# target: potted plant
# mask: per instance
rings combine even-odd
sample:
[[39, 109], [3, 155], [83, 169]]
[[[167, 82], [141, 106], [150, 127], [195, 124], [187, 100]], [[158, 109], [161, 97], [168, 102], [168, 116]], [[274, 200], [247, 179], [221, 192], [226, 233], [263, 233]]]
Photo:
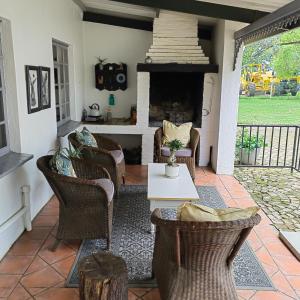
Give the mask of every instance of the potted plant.
[[107, 58], [102, 59], [100, 56], [98, 57], [97, 58], [99, 62], [98, 66], [99, 64], [99, 69], [102, 70], [103, 70], [104, 64], [107, 59]]
[[240, 162], [243, 164], [250, 165], [254, 165], [255, 163], [255, 158], [257, 159], [260, 153], [260, 151], [261, 147], [266, 146], [268, 145], [264, 142], [264, 138], [261, 136], [257, 136], [257, 134], [256, 133], [250, 136], [249, 132], [245, 129], [244, 134], [241, 133], [238, 138], [236, 142], [236, 148], [238, 152]]
[[177, 139], [175, 139], [168, 143], [167, 144], [168, 148], [169, 146], [170, 151], [170, 155], [168, 159], [168, 162], [165, 167], [165, 175], [170, 178], [174, 178], [178, 177], [179, 173], [179, 166], [180, 165], [176, 164], [176, 151], [177, 151], [183, 148], [183, 146], [182, 142]]

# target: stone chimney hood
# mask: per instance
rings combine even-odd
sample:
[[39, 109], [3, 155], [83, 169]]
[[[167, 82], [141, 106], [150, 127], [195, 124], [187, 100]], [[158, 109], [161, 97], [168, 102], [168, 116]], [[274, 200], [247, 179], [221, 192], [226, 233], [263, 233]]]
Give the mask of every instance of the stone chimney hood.
[[153, 43], [146, 55], [151, 62], [148, 64], [137, 64], [137, 72], [190, 72], [213, 73], [218, 73], [218, 66], [209, 64], [209, 57], [207, 57], [199, 44], [198, 33], [198, 17], [188, 14], [161, 10], [158, 17], [154, 18], [153, 29]]

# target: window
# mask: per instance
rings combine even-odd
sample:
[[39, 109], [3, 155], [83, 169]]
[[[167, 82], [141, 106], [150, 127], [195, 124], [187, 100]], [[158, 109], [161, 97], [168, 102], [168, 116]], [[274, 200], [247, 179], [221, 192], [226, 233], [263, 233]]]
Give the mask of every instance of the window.
[[[1, 27], [0, 28], [0, 156], [1, 156], [9, 152], [8, 135], [8, 126], [6, 108], [6, 100], [4, 80], [4, 65], [3, 61], [2, 42], [2, 36]], [[0, 21], [0, 26], [1, 26], [1, 22]]]
[[53, 41], [53, 49], [54, 71], [55, 94], [56, 108], [56, 117], [58, 126], [62, 125], [70, 120], [70, 104], [69, 81], [69, 76], [68, 53], [68, 46], [57, 41]]

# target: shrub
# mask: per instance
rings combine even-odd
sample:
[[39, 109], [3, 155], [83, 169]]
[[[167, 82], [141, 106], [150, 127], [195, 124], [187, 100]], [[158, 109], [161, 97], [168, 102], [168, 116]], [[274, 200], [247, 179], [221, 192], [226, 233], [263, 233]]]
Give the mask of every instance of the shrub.
[[172, 140], [171, 142], [167, 143], [167, 145], [170, 149], [171, 152], [177, 151], [181, 149], [182, 147], [183, 149], [183, 144], [180, 140], [176, 139]]
[[256, 149], [256, 148], [260, 148], [267, 145], [268, 144], [264, 143], [264, 138], [261, 136], [256, 134], [256, 133], [251, 135], [251, 138], [248, 130], [244, 130], [244, 136], [242, 132], [237, 139], [236, 144], [236, 148], [241, 149], [245, 149], [250, 152]]

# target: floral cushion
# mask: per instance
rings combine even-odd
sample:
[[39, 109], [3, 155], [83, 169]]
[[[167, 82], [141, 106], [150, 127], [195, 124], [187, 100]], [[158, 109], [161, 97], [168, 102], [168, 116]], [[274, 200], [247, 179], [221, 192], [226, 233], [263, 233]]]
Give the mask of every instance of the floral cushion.
[[53, 156], [49, 162], [51, 169], [61, 175], [63, 175], [71, 177], [77, 177], [73, 167], [71, 161], [62, 150], [58, 150]]
[[78, 142], [86, 146], [96, 147], [97, 148], [98, 146], [96, 140], [91, 132], [85, 127], [84, 127], [81, 132], [77, 131], [76, 132], [76, 138]]

